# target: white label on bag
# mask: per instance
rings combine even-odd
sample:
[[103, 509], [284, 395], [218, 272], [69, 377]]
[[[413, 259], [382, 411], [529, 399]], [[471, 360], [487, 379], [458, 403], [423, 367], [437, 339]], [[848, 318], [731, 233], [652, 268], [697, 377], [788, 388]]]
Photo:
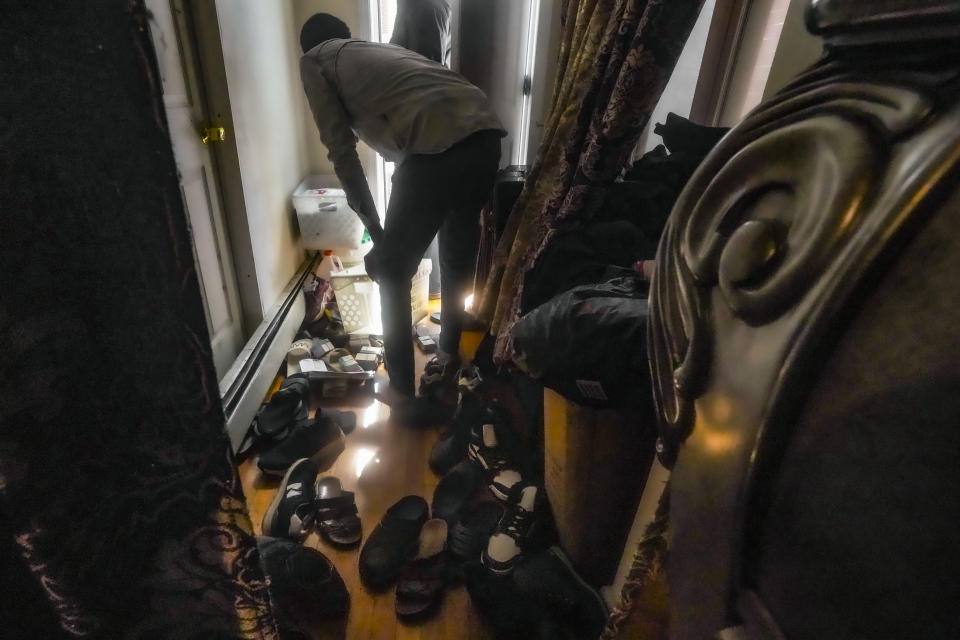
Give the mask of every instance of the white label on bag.
[[586, 398], [596, 400], [607, 401], [608, 398], [600, 382], [577, 379], [575, 382], [580, 393]]
[[300, 361], [300, 366], [301, 372], [326, 372], [328, 369], [324, 361], [315, 359], [305, 359]]

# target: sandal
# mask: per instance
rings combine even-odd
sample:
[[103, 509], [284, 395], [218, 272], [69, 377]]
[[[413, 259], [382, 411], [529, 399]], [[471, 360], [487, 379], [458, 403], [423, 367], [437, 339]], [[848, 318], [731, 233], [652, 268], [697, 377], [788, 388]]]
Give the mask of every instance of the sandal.
[[319, 531], [330, 542], [338, 545], [347, 546], [357, 544], [362, 536], [362, 528], [355, 501], [354, 493], [343, 490], [339, 479], [331, 476], [321, 478], [317, 481], [315, 489], [316, 501], [316, 520]]
[[423, 614], [439, 602], [445, 583], [445, 550], [448, 528], [446, 521], [435, 517], [424, 524], [419, 537], [419, 547], [417, 555], [402, 572], [396, 588], [396, 612], [398, 616], [407, 617]]

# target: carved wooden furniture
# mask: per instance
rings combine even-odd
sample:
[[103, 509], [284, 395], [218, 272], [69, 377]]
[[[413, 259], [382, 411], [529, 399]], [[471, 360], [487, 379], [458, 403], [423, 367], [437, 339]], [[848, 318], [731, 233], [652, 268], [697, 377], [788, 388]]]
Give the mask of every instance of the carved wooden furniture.
[[808, 8], [808, 28], [825, 39], [825, 58], [752, 113], [720, 143], [683, 192], [661, 242], [651, 300], [650, 352], [661, 431], [657, 454], [672, 467], [670, 579], [672, 638], [940, 638], [960, 633], [960, 233], [960, 0], [814, 0]]

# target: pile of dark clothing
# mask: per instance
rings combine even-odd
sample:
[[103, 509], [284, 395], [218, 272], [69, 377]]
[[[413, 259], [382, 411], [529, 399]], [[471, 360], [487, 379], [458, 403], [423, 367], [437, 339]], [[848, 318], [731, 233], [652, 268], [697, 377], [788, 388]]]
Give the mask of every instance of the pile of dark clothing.
[[648, 152], [624, 172], [623, 180], [607, 186], [605, 195], [576, 223], [556, 234], [525, 277], [521, 306], [522, 316], [512, 331], [518, 367], [571, 400], [588, 406], [630, 408], [640, 403], [649, 404], [646, 340], [647, 300], [649, 288], [642, 271], [642, 261], [654, 259], [662, 231], [678, 197], [698, 166], [727, 130], [700, 126], [672, 113], [654, 130], [665, 143]]

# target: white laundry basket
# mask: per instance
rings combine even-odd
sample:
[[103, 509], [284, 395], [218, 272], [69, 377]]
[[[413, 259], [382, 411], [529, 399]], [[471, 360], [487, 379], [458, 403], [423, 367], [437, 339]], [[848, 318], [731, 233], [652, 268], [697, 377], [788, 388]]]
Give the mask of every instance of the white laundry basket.
[[[379, 286], [367, 275], [363, 264], [330, 274], [330, 282], [335, 294], [345, 331], [352, 334], [357, 333], [382, 335], [383, 331], [380, 313], [380, 301]], [[422, 260], [411, 284], [411, 323], [417, 323], [428, 314], [429, 299], [429, 278], [432, 268], [431, 260]]]
[[348, 206], [345, 193], [340, 187], [336, 177], [331, 176], [313, 175], [304, 179], [295, 191], [292, 198], [296, 213], [301, 236], [301, 243], [304, 249], [316, 250], [335, 249], [360, 249], [364, 230], [364, 226], [355, 212]]

